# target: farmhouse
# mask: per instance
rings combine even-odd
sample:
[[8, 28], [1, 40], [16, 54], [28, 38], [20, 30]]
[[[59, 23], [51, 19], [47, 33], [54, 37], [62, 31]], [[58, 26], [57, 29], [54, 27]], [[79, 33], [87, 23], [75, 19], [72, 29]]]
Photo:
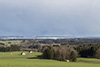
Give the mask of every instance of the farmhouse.
[[26, 53], [22, 52], [21, 55], [26, 55]]
[[29, 53], [33, 53], [33, 51], [29, 51]]
[[55, 43], [53, 44], [50, 45], [52, 46], [60, 46], [62, 44]]

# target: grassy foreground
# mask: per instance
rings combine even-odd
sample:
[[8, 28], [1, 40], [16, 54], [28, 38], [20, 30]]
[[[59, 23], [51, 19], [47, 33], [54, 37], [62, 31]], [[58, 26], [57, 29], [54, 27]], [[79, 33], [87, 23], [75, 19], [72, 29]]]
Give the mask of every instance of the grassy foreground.
[[0, 67], [100, 67], [100, 60], [98, 59], [90, 59], [82, 58], [78, 58], [77, 62], [63, 62], [54, 60], [50, 60], [40, 59], [36, 56], [39, 56], [43, 53], [38, 53], [28, 54], [30, 53], [26, 52], [27, 55], [23, 56], [19, 54], [22, 52], [0, 52]]

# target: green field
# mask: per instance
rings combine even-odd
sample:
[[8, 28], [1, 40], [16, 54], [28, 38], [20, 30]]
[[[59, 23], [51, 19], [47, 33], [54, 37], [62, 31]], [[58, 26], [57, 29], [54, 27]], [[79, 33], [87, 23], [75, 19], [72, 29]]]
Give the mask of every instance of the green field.
[[53, 60], [48, 60], [39, 58], [38, 56], [41, 56], [42, 53], [37, 53], [29, 54], [27, 51], [25, 56], [20, 55], [21, 52], [0, 52], [0, 67], [100, 67], [100, 60], [98, 59], [93, 59], [89, 58], [91, 59], [82, 58], [78, 58], [77, 62], [64, 62]]
[[22, 43], [22, 40], [14, 40], [10, 41], [0, 41], [0, 43], [5, 43], [3, 44], [8, 45], [13, 44], [11, 45], [20, 44]]

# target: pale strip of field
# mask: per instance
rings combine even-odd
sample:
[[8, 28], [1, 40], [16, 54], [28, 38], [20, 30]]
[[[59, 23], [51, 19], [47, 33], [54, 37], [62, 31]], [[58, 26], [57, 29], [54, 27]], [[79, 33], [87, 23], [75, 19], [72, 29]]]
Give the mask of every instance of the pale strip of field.
[[8, 45], [13, 44], [11, 45], [17, 44], [21, 44], [22, 40], [14, 40], [12, 41], [0, 41], [0, 43], [5, 43], [3, 44]]

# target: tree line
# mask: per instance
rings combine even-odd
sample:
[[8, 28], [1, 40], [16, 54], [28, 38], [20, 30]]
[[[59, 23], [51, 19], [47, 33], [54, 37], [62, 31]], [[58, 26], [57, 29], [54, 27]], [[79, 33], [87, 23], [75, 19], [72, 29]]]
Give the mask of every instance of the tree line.
[[88, 44], [90, 45], [86, 45], [75, 47], [75, 51], [76, 49], [79, 54], [79, 57], [92, 58], [100, 58], [100, 45], [98, 45]]
[[49, 47], [45, 48], [45, 50], [43, 52], [43, 58], [46, 59], [52, 59], [61, 61], [65, 61], [69, 60], [72, 61], [76, 61], [77, 56], [78, 56], [77, 52], [73, 47], [67, 46], [62, 46], [58, 47]]
[[100, 59], [100, 45], [88, 44], [90, 45], [75, 46], [77, 45], [72, 46], [72, 45], [67, 46], [63, 46], [51, 47], [46, 47], [43, 52], [43, 58], [48, 59], [50, 59], [62, 61], [70, 60], [71, 61], [76, 61], [78, 57], [92, 58], [96, 58]]
[[13, 45], [9, 47], [0, 47], [0, 52], [7, 52], [16, 51], [20, 51], [20, 47], [15, 45]]

